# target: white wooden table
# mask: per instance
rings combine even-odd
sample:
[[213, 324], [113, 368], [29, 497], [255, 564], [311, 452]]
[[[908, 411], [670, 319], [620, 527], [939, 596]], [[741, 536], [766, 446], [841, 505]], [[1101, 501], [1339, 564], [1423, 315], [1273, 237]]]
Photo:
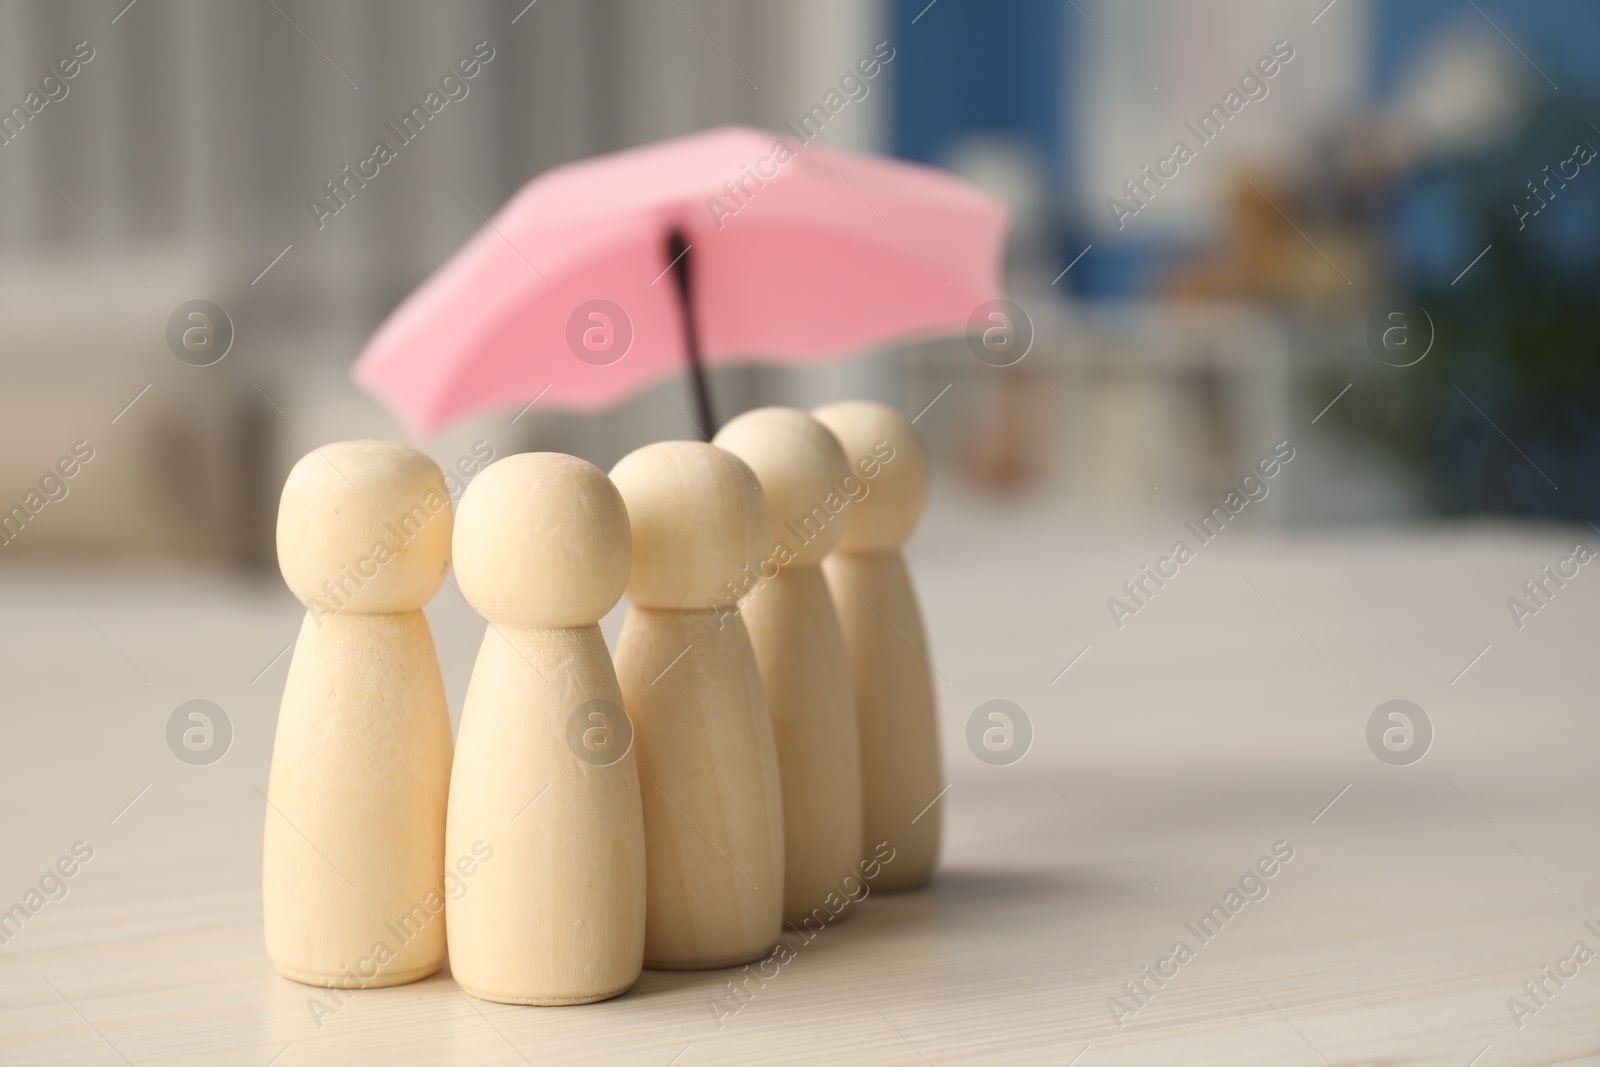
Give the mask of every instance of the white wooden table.
[[[1600, 959], [1584, 966], [1517, 1027], [1506, 1003], [1581, 940], [1599, 952], [1600, 824], [1600, 720], [1595, 707], [1600, 564], [1585, 568], [1518, 632], [1504, 603], [1579, 534], [1494, 525], [1336, 538], [1254, 540], [1243, 522], [1201, 553], [1119, 632], [1103, 602], [1180, 533], [1180, 518], [1127, 530], [1090, 530], [1056, 514], [1020, 515], [944, 501], [911, 551], [930, 624], [948, 763], [946, 859], [934, 889], [906, 897], [873, 896], [821, 935], [719, 1030], [712, 1009], [730, 973], [647, 974], [626, 997], [570, 1010], [516, 1008], [468, 1000], [445, 978], [359, 994], [318, 1028], [306, 1004], [313, 991], [277, 977], [262, 950], [259, 880], [265, 785], [278, 698], [299, 610], [278, 584], [225, 577], [54, 569], [1, 572], [0, 907], [11, 907], [79, 840], [94, 854], [0, 951], [0, 1064], [460, 1064], [806, 1062], [1116, 1064], [1437, 1064], [1446, 1067], [1600, 1063]], [[213, 766], [187, 766], [168, 752], [163, 731], [173, 708], [194, 697], [221, 704], [236, 729], [231, 751]], [[965, 747], [966, 716], [992, 697], [1016, 701], [1037, 733], [1028, 756], [1010, 767], [981, 764]], [[1416, 701], [1437, 730], [1430, 753], [1412, 766], [1387, 766], [1366, 745], [1367, 717], [1392, 697]], [[430, 611], [453, 707], [458, 711], [482, 625], [448, 585]], [[1186, 930], [1279, 840], [1295, 854], [1208, 944]], [[1195, 953], [1119, 1030], [1107, 1003], [1182, 938]]]

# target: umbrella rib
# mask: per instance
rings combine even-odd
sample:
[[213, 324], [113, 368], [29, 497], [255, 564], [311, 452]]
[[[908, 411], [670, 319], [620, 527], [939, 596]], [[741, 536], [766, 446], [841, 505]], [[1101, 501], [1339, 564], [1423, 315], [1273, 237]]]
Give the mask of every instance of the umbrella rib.
[[487, 226], [491, 229], [542, 279], [548, 284], [553, 284], [520, 250], [493, 222], [490, 218], [481, 211], [447, 176], [443, 178], [457, 193], [484, 221]]
[[841, 174], [840, 176], [883, 221], [921, 258], [925, 261], [932, 270], [948, 284], [953, 284], [922, 251], [916, 247], [904, 233], [890, 221], [886, 215], [873, 204], [849, 178]]

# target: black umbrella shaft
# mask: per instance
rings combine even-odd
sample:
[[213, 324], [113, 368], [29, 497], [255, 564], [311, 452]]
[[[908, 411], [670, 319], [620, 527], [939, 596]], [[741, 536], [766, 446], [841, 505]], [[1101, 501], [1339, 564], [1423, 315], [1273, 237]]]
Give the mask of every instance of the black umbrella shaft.
[[690, 374], [702, 434], [709, 441], [717, 429], [712, 413], [708, 385], [699, 347], [693, 303], [690, 266], [690, 247], [680, 231], [674, 230], [668, 234], [667, 253], [679, 293]]

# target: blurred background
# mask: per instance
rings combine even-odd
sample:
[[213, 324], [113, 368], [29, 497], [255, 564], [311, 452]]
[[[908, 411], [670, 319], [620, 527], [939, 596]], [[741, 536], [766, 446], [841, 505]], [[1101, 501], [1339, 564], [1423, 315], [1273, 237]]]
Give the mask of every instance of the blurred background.
[[[94, 456], [21, 530], [8, 529], [0, 566], [45, 556], [270, 569], [276, 497], [288, 467], [315, 442], [405, 433], [348, 379], [354, 356], [380, 320], [530, 178], [562, 162], [729, 123], [776, 129], [806, 110], [879, 40], [895, 50], [870, 92], [826, 125], [824, 143], [933, 163], [987, 187], [1014, 208], [1006, 286], [1032, 319], [1036, 342], [1018, 366], [989, 367], [959, 338], [862, 354], [823, 368], [730, 367], [712, 375], [721, 417], [758, 405], [870, 396], [912, 413], [935, 451], [946, 505], [1056, 509], [1106, 522], [1144, 522], [1209, 506], [1279, 439], [1296, 444], [1296, 469], [1250, 521], [1261, 528], [1359, 525], [1485, 513], [1588, 520], [1600, 496], [1600, 379], [1593, 355], [1600, 275], [1600, 181], [1586, 164], [1594, 155], [1600, 8], [1575, 0], [1202, 0], [574, 0], [425, 2], [8, 1], [0, 4], [0, 277], [0, 508], [18, 505], [80, 440]], [[447, 467], [485, 441], [496, 455], [537, 448], [574, 452], [606, 467], [643, 442], [694, 433], [663, 397], [650, 390], [603, 415], [505, 411], [418, 442]], [[334, 217], [318, 219], [308, 202], [479, 40], [496, 52], [469, 91]], [[221, 305], [234, 327], [227, 358], [204, 368], [174, 358], [166, 328], [175, 308], [197, 298]], [[1205, 140], [1194, 128], [1215, 104], [1231, 110], [1225, 129]], [[76, 55], [75, 76], [42, 87], [40, 80]], [[679, 409], [691, 410], [683, 380], [662, 387]], [[1281, 59], [1270, 79], [1251, 74], [1267, 55]], [[1194, 157], [1163, 165], [1181, 139]], [[1178, 168], [1159, 183], [1140, 168]]]
[[[600, 1048], [647, 1063], [769, 1060], [908, 1062], [996, 1062], [1114, 1064], [1323, 1062], [1467, 1065], [1594, 1062], [1600, 982], [1578, 980], [1525, 1031], [1505, 1000], [1600, 917], [1600, 731], [1593, 649], [1600, 599], [1562, 563], [1600, 524], [1600, 3], [1562, 0], [0, 0], [0, 754], [0, 909], [80, 837], [103, 856], [0, 954], [0, 1062], [157, 1062], [311, 1063], [513, 1061], [505, 1044], [574, 1059]], [[709, 383], [721, 419], [759, 405], [871, 397], [912, 416], [935, 456], [932, 507], [906, 552], [926, 617], [944, 757], [945, 865], [933, 890], [862, 915], [719, 1039], [704, 1008], [728, 975], [648, 975], [638, 994], [592, 1012], [477, 1016], [442, 981], [370, 996], [325, 1032], [261, 951], [261, 836], [276, 714], [303, 610], [278, 577], [273, 534], [283, 477], [316, 444], [367, 436], [411, 441], [455, 473], [522, 450], [566, 450], [607, 468], [642, 443], [695, 436], [683, 376], [595, 415], [516, 405], [415, 441], [349, 374], [375, 327], [529, 180], [558, 164], [732, 123], [782, 132], [882, 41], [894, 51], [866, 94], [828, 119], [822, 143], [937, 165], [983, 186], [1012, 206], [1005, 286], [1031, 324], [1033, 346], [1019, 363], [992, 367], [960, 336], [871, 351], [815, 367], [719, 367]], [[1304, 850], [1280, 885], [1125, 1033], [1105, 1001], [1278, 838]], [[1282, 441], [1295, 457], [1205, 557], [1124, 630], [1113, 603]], [[331, 216], [310, 206], [480, 41], [494, 52], [469, 88]], [[427, 608], [450, 705], [458, 718], [485, 624], [450, 584]], [[194, 300], [220, 306], [232, 331], [225, 357], [197, 367], [171, 332]], [[196, 767], [167, 732], [191, 699], [213, 701], [232, 738]], [[987, 760], [971, 726], [997, 697], [1030, 723], [1010, 765]], [[1372, 725], [1397, 697], [1434, 718], [1406, 765]], [[602, 622], [614, 641], [626, 603]]]

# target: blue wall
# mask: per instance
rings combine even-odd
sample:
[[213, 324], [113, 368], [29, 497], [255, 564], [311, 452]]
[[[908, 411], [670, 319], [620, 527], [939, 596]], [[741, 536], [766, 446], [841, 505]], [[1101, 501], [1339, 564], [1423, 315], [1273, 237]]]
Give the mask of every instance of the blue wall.
[[[1600, 65], [1594, 61], [1600, 46], [1600, 5], [1593, 0], [1475, 0], [1482, 15], [1464, 0], [1378, 0], [1373, 9], [1373, 89], [1379, 96], [1394, 90], [1410, 63], [1432, 35], [1456, 23], [1478, 27], [1493, 34], [1485, 15], [1560, 87], [1570, 81], [1589, 91], [1600, 87]], [[1531, 66], [1526, 74], [1543, 82]]]
[[[1087, 244], [1087, 235], [1075, 231], [1070, 207], [1078, 183], [1069, 73], [1076, 50], [1093, 44], [1085, 18], [1062, 0], [935, 0], [890, 0], [890, 39], [898, 51], [891, 75], [896, 79], [891, 118], [891, 151], [904, 158], [939, 164], [952, 144], [971, 134], [1011, 135], [1031, 146], [1045, 163], [1056, 200], [1056, 269], [1063, 267]], [[1465, 0], [1377, 0], [1372, 9], [1372, 93], [1379, 97], [1392, 91], [1431, 36], [1459, 22], [1491, 32], [1485, 14], [1571, 96], [1600, 89], [1600, 3], [1595, 0], [1475, 0], [1483, 15]], [[1061, 284], [1082, 295], [1113, 296], [1140, 292], [1163, 259], [1181, 250], [1161, 243], [1103, 242]], [[1547, 88], [1530, 66], [1527, 74]]]
[[1063, 56], [1070, 46], [1061, 13], [1069, 8], [1057, 0], [938, 0], [929, 8], [926, 0], [891, 0], [890, 39], [897, 51], [893, 72], [896, 79], [892, 120], [892, 150], [905, 158], [936, 164], [950, 144], [971, 134], [1013, 134], [1035, 147], [1057, 178], [1065, 177], [1070, 163]]

